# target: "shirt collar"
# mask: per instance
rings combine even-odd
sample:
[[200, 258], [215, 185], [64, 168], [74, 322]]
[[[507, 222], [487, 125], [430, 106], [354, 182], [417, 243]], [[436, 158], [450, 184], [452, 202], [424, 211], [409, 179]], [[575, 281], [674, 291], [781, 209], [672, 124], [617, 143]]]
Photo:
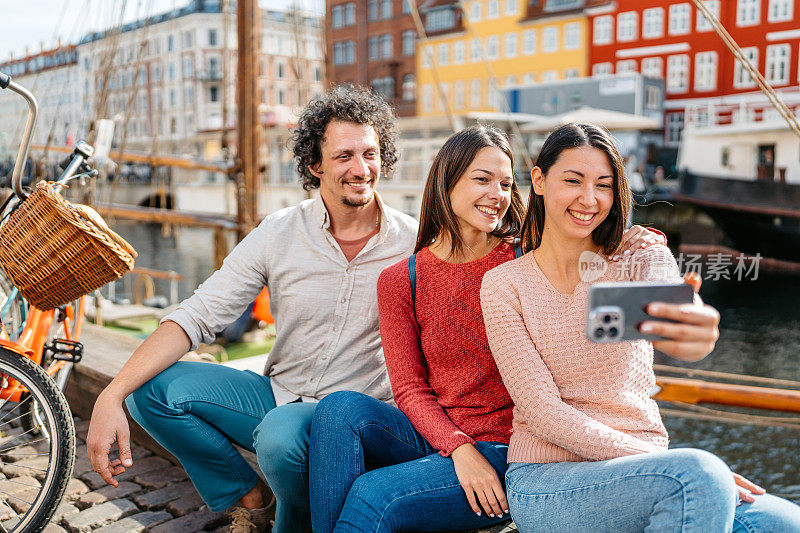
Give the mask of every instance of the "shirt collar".
[[[320, 194], [318, 192], [313, 204], [313, 209], [315, 218], [323, 230], [327, 230], [330, 226], [330, 216]], [[381, 241], [385, 240], [389, 230], [390, 223], [384, 203], [379, 193], [376, 190], [374, 193], [377, 204], [380, 211], [380, 217], [381, 221], [378, 235]]]

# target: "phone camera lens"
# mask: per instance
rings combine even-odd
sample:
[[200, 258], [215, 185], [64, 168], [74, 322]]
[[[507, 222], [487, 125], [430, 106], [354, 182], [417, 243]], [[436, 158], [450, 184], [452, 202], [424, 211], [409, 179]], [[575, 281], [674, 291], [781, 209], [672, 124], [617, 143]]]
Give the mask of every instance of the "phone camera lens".
[[595, 337], [599, 339], [604, 337], [605, 333], [605, 330], [602, 328], [597, 328], [595, 331]]
[[611, 317], [612, 318], [610, 314], [607, 314], [603, 316], [603, 322], [607, 324], [611, 321]]
[[618, 332], [618, 329], [615, 327], [613, 327], [609, 329], [609, 336], [613, 338], [617, 336]]

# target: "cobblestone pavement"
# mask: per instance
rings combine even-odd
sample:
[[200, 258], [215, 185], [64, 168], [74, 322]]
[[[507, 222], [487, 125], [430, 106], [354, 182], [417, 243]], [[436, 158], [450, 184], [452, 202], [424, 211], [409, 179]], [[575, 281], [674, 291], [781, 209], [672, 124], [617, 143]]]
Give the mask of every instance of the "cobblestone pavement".
[[[85, 532], [106, 533], [138, 533], [146, 531], [154, 533], [186, 533], [204, 531], [227, 532], [228, 516], [224, 513], [211, 512], [201, 499], [182, 468], [163, 458], [154, 455], [144, 447], [133, 444], [132, 451], [135, 467], [117, 477], [120, 482], [118, 487], [109, 486], [94, 472], [87, 456], [85, 443], [89, 421], [75, 418], [77, 450], [74, 471], [63, 501], [44, 533], [81, 533]], [[516, 529], [500, 526], [479, 533], [508, 533]]]

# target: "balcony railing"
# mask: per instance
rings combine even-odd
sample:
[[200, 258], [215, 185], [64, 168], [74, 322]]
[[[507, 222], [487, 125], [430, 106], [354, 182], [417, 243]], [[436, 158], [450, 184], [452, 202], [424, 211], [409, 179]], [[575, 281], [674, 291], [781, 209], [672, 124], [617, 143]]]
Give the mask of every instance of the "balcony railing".
[[217, 69], [210, 69], [206, 70], [198, 71], [197, 76], [198, 81], [207, 82], [217, 82], [222, 80], [222, 72]]

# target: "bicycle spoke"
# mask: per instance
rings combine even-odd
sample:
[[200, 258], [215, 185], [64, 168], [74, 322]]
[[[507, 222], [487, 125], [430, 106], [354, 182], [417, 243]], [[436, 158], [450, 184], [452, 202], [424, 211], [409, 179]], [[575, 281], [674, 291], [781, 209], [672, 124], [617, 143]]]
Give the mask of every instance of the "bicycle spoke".
[[8, 448], [0, 449], [0, 454], [2, 454], [20, 447], [20, 446], [31, 445], [38, 442], [46, 442], [50, 443], [48, 439], [41, 438], [43, 439], [38, 439], [36, 440], [23, 442], [16, 445]]
[[[40, 485], [32, 485], [25, 483], [23, 483], [16, 481], [12, 478], [8, 479], [5, 480], [5, 481], [19, 485], [31, 488], [35, 488], [37, 489], [41, 488]], [[7, 495], [14, 497], [14, 495], [10, 494]], [[18, 498], [16, 498], [22, 501], [25, 501]]]
[[[11, 463], [7, 465], [6, 464], [6, 468], [23, 468], [43, 473], [47, 473], [47, 469], [45, 469], [37, 468], [25, 465], [22, 465], [18, 463]], [[11, 481], [10, 479], [7, 481]]]
[[[14, 418], [3, 423], [4, 418], [0, 420], [0, 428], [1, 428], [5, 425], [11, 424], [17, 420], [21, 419], [24, 415], [24, 413], [23, 413]], [[21, 402], [19, 402], [19, 406], [20, 406], [27, 401], [33, 397], [31, 396], [30, 396]], [[11, 413], [15, 412], [13, 410], [9, 412]]]
[[14, 388], [15, 389], [8, 393], [9, 398], [8, 396], [6, 399], [5, 398], [1, 404], [0, 402], [0, 409], [2, 409], [6, 404], [9, 400], [11, 395], [12, 395], [18, 390], [21, 385], [18, 381], [16, 385]]

